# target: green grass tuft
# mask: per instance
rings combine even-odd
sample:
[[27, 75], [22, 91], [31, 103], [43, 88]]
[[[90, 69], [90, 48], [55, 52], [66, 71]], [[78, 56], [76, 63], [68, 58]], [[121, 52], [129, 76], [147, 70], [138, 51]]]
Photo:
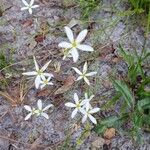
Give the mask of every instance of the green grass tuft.
[[[132, 54], [127, 52], [120, 46], [120, 54], [125, 61], [127, 62], [128, 66], [128, 73], [127, 78], [123, 80], [119, 80], [114, 77], [112, 80], [114, 87], [116, 91], [116, 94], [113, 99], [107, 102], [103, 107], [104, 110], [114, 107], [117, 102], [120, 101], [121, 106], [117, 116], [112, 116], [103, 120], [95, 127], [95, 131], [99, 134], [103, 133], [108, 127], [112, 127], [116, 128], [119, 132], [124, 134], [129, 135], [136, 141], [138, 142], [138, 143], [142, 141], [142, 137], [141, 134], [143, 130], [147, 130], [150, 131], [150, 118], [149, 120], [150, 112], [150, 91], [149, 87], [150, 83], [150, 78], [147, 76], [145, 71], [143, 67], [144, 62], [150, 57], [149, 53], [143, 49], [142, 53], [139, 56], [136, 51]], [[130, 127], [126, 127], [127, 124]]]

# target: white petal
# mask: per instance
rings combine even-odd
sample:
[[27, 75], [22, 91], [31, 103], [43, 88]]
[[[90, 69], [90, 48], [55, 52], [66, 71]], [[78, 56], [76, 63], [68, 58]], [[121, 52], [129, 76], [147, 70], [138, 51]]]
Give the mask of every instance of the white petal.
[[81, 43], [85, 38], [88, 32], [88, 30], [86, 29], [82, 31], [81, 31], [77, 37], [76, 39], [77, 43]]
[[81, 108], [79, 109], [82, 114], [84, 115], [88, 114], [87, 113], [84, 108]]
[[89, 109], [92, 109], [92, 107], [90, 103], [89, 104]]
[[79, 99], [77, 93], [74, 93], [74, 100], [77, 105], [79, 103]]
[[81, 71], [78, 69], [74, 67], [72, 67], [75, 71], [77, 73], [80, 75], [82, 75]]
[[67, 48], [68, 49], [72, 47], [72, 44], [67, 42], [61, 42], [61, 44], [60, 42], [58, 46], [63, 48]]
[[87, 63], [86, 61], [83, 67], [83, 73], [84, 75], [87, 71]]
[[24, 0], [21, 1], [23, 2], [25, 6], [29, 6], [29, 4]]
[[54, 77], [54, 75], [50, 73], [43, 73], [44, 76], [52, 78], [50, 77]]
[[88, 94], [87, 93], [83, 94], [85, 95], [85, 99], [88, 99]]
[[46, 70], [51, 61], [51, 60], [45, 64], [41, 69], [42, 72]]
[[66, 103], [65, 102], [65, 106], [70, 107], [76, 107], [76, 105], [70, 102]]
[[41, 80], [42, 78], [41, 83], [45, 83], [43, 81], [47, 80], [46, 79], [44, 75], [42, 75], [41, 78]]
[[42, 81], [44, 84], [43, 80], [45, 76], [46, 77], [44, 73], [39, 74], [41, 75], [37, 75], [39, 76], [41, 81], [40, 80], [40, 84]]
[[22, 73], [23, 75], [32, 76], [37, 75], [37, 72], [33, 71], [29, 72]]
[[87, 119], [87, 115], [84, 115], [82, 119], [82, 123], [84, 123]]
[[30, 2], [30, 6], [32, 6], [34, 4], [34, 0], [31, 0]]
[[51, 82], [48, 82], [47, 85], [55, 85]]
[[85, 77], [84, 76], [84, 80], [89, 86], [90, 84], [89, 80]]
[[65, 31], [68, 38], [71, 43], [74, 42], [74, 38], [73, 33], [71, 29], [69, 27], [65, 26]]
[[95, 124], [97, 124], [97, 122], [95, 118], [91, 115], [89, 114], [88, 116], [91, 121]]
[[39, 75], [35, 78], [35, 85], [36, 89], [38, 89], [40, 84], [41, 84], [41, 79]]
[[74, 118], [78, 111], [78, 110], [79, 109], [75, 108], [72, 113], [71, 116], [71, 118]]
[[43, 111], [45, 111], [49, 109], [49, 108], [55, 106], [51, 104], [50, 104], [44, 108]]
[[92, 113], [90, 114], [95, 113], [101, 110], [100, 109], [100, 108], [95, 108], [89, 111], [89, 113]]
[[32, 113], [29, 113], [25, 118], [25, 120], [27, 120], [31, 117]]
[[32, 8], [29, 8], [29, 13], [32, 14]]
[[89, 99], [90, 99], [90, 100], [94, 98], [94, 95], [91, 95]]
[[84, 76], [79, 76], [76, 81], [78, 81], [82, 79], [83, 77]]
[[40, 88], [42, 89], [47, 85], [43, 84], [39, 86], [41, 87]]
[[42, 110], [42, 101], [40, 100], [38, 100], [37, 105], [38, 109], [41, 110]]
[[45, 113], [41, 113], [41, 116], [46, 117], [44, 118], [49, 119], [49, 116]]
[[27, 7], [23, 7], [22, 6], [21, 11], [26, 10], [29, 8]]
[[39, 67], [36, 60], [35, 56], [33, 56], [35, 67], [36, 71], [40, 70], [39, 69]]
[[50, 81], [51, 79], [50, 75], [47, 79], [47, 81]]
[[35, 5], [30, 8], [34, 8], [32, 9], [37, 8], [40, 7], [38, 6], [40, 5]]
[[77, 48], [83, 51], [90, 51], [90, 52], [95, 50], [90, 46], [82, 44], [83, 45], [78, 45]]
[[91, 73], [87, 73], [86, 76], [92, 76], [98, 73], [96, 72], [89, 72]]
[[89, 100], [85, 105], [85, 106], [87, 110], [92, 109], [92, 107], [90, 103], [89, 104]]
[[86, 103], [85, 108], [87, 113], [88, 111], [89, 113], [90, 106], [92, 106]]
[[31, 112], [32, 110], [30, 106], [26, 105], [25, 104], [24, 108], [29, 111]]
[[86, 104], [87, 102], [86, 98], [85, 100], [82, 100], [80, 104], [82, 106]]
[[78, 58], [79, 58], [79, 54], [76, 48], [72, 48], [70, 52], [73, 58], [73, 61], [76, 62], [77, 62]]

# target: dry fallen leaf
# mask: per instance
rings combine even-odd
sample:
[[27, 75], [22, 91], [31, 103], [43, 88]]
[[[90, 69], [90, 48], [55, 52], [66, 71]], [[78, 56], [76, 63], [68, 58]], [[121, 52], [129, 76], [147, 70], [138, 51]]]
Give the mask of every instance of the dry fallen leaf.
[[42, 41], [46, 38], [45, 35], [41, 34], [40, 34], [36, 36], [35, 35], [35, 40], [37, 43], [42, 42], [44, 42]]
[[55, 93], [55, 95], [64, 93], [65, 92], [69, 90], [72, 86], [76, 78], [72, 75], [69, 75], [64, 82], [64, 85], [58, 89], [56, 90], [58, 91], [55, 91], [54, 95]]
[[52, 90], [46, 88], [46, 89], [41, 90], [37, 92], [36, 96], [39, 97], [44, 97], [45, 95], [45, 97], [50, 95], [52, 92]]
[[104, 137], [108, 139], [112, 139], [115, 135], [116, 134], [116, 130], [114, 128], [110, 128], [106, 130], [104, 134]]
[[12, 106], [17, 106], [16, 101], [12, 98], [11, 94], [10, 96], [7, 92], [4, 92], [0, 91], [0, 96], [4, 97], [6, 99], [10, 102]]
[[23, 102], [28, 91], [25, 86], [23, 82], [20, 82], [20, 84], [15, 86], [9, 86], [5, 92], [1, 91], [0, 92], [0, 96], [4, 97], [4, 98], [10, 102], [12, 106], [16, 106], [21, 104]]
[[26, 28], [32, 25], [33, 24], [33, 20], [32, 19], [28, 19], [24, 21], [22, 21], [22, 23], [24, 28]]

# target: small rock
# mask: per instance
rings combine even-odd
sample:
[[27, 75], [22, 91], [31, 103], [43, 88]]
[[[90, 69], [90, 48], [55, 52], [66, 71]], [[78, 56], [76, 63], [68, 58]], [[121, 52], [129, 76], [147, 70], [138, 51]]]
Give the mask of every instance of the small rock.
[[92, 141], [93, 150], [95, 149], [93, 148], [102, 148], [105, 142], [105, 140], [103, 138], [99, 137], [93, 142]]

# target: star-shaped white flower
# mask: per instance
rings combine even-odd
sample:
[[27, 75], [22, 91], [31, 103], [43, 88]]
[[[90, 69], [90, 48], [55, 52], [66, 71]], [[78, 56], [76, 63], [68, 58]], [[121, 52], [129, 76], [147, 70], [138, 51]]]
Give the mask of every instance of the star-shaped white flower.
[[44, 108], [42, 108], [42, 101], [40, 100], [38, 100], [37, 105], [38, 109], [34, 112], [37, 114], [38, 117], [40, 115], [46, 118], [47, 119], [49, 119], [49, 117], [44, 111], [48, 110], [50, 107], [53, 107], [53, 104], [50, 104]]
[[89, 98], [88, 95], [89, 94], [85, 93], [85, 99], [82, 101], [85, 103], [84, 106], [85, 108], [90, 107], [88, 108], [92, 109], [92, 107], [90, 103], [91, 100], [93, 99], [94, 95], [91, 95]]
[[36, 71], [34, 71], [22, 73], [23, 75], [32, 76], [36, 76], [35, 81], [35, 87], [38, 89], [41, 83], [41, 79], [45, 77], [46, 75], [46, 77], [50, 77], [50, 78], [54, 76], [50, 73], [44, 73], [44, 72], [47, 68], [51, 61], [51, 60], [48, 62], [40, 69], [35, 58], [36, 57], [33, 57]]
[[84, 30], [80, 32], [76, 39], [75, 39], [72, 31], [69, 27], [65, 26], [65, 31], [68, 38], [70, 42], [71, 43], [65, 42], [58, 43], [60, 44], [58, 46], [62, 48], [65, 48], [67, 51], [66, 56], [63, 58], [70, 56], [68, 57], [72, 56], [73, 57], [73, 61], [76, 62], [78, 60], [79, 56], [78, 50], [77, 49], [84, 51], [89, 51], [91, 52], [95, 50], [91, 47], [91, 46], [83, 44], [80, 43], [85, 39], [85, 38], [88, 32], [87, 29]]
[[47, 119], [49, 119], [49, 115], [48, 117], [47, 113], [43, 112], [49, 109], [50, 107], [54, 107], [52, 106], [54, 105], [50, 104], [44, 108], [42, 108], [42, 101], [40, 100], [38, 100], [37, 105], [38, 108], [37, 109], [33, 108], [33, 110], [30, 106], [26, 105], [24, 107], [25, 109], [30, 112], [25, 118], [25, 120], [28, 120], [32, 115], [36, 114], [38, 116], [42, 116], [46, 118]]
[[74, 67], [72, 67], [75, 71], [77, 73], [80, 75], [77, 79], [77, 81], [82, 80], [80, 79], [84, 79], [85, 82], [89, 85], [90, 85], [90, 83], [87, 77], [90, 76], [92, 76], [98, 73], [96, 72], [85, 73], [87, 72], [87, 67], [88, 69], [87, 64], [87, 63], [86, 61], [83, 67], [83, 72], [82, 72], [78, 69]]
[[93, 109], [89, 107], [84, 108], [86, 109], [81, 109], [81, 113], [84, 115], [82, 119], [82, 123], [83, 123], [89, 118], [91, 121], [92, 122], [95, 124], [97, 124], [97, 123], [96, 119], [92, 116], [92, 114], [97, 112], [100, 111], [100, 108], [93, 108]]
[[23, 11], [24, 10], [28, 10], [31, 15], [32, 13], [32, 9], [37, 8], [40, 6], [38, 5], [32, 5], [34, 4], [34, 0], [31, 0], [29, 4], [25, 1], [27, 0], [22, 0], [23, 4], [24, 2], [25, 7], [22, 7], [21, 10]]
[[81, 111], [82, 107], [84, 104], [83, 102], [80, 102], [78, 97], [77, 93], [74, 93], [74, 99], [75, 103], [70, 103], [72, 102], [65, 103], [65, 106], [73, 108], [75, 108], [72, 113], [71, 116], [71, 118], [74, 118], [78, 111]]
[[40, 83], [40, 88], [42, 89], [47, 85], [54, 85], [52, 84], [54, 83], [50, 82], [51, 78], [50, 75], [46, 80], [45, 76], [42, 76], [42, 79]]
[[35, 112], [35, 108], [32, 109], [30, 106], [26, 105], [24, 107], [27, 111], [31, 112], [25, 117], [25, 120], [28, 120], [31, 116], [35, 114], [34, 110]]

